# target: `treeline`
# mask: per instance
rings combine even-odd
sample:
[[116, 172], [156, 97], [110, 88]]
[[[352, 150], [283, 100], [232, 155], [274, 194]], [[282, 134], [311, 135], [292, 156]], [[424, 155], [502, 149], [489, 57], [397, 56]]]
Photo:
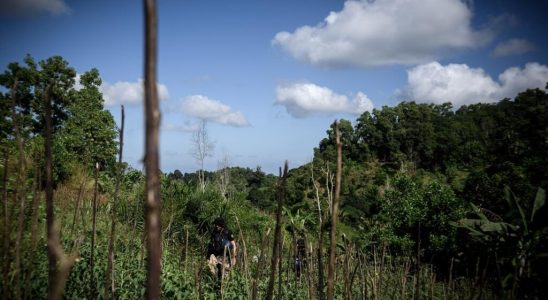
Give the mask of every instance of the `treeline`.
[[[385, 107], [362, 114], [355, 122], [340, 120], [340, 130], [343, 143], [343, 182], [341, 194], [341, 218], [346, 227], [341, 230], [357, 244], [367, 248], [376, 245], [385, 245], [396, 255], [411, 257], [417, 262], [432, 263], [441, 278], [474, 273], [478, 284], [487, 285], [505, 295], [537, 297], [547, 292], [542, 282], [548, 277], [547, 266], [548, 211], [544, 206], [544, 191], [548, 185], [548, 96], [544, 90], [533, 89], [522, 92], [514, 99], [505, 99], [497, 103], [467, 105], [454, 110], [449, 103], [440, 105], [403, 102], [394, 107]], [[336, 155], [334, 126], [316, 148], [313, 162], [290, 172], [288, 201], [292, 206], [292, 212], [310, 212], [317, 209], [318, 187], [321, 196], [328, 199]]]
[[75, 69], [69, 66], [68, 62], [58, 55], [36, 62], [31, 56], [26, 55], [23, 66], [16, 62], [8, 64], [6, 71], [0, 75], [0, 83], [2, 87], [0, 113], [2, 121], [0, 128], [0, 137], [5, 156], [8, 151], [16, 149], [15, 143], [18, 138], [23, 142], [25, 155], [37, 159], [37, 163], [44, 165], [42, 155], [46, 123], [45, 101], [51, 103], [52, 110], [51, 115], [52, 120], [54, 163], [56, 183], [69, 178], [71, 166], [80, 165], [92, 168], [97, 161], [102, 169], [113, 171], [115, 164], [118, 145], [117, 138], [118, 133], [113, 117], [103, 106], [103, 96], [99, 90], [101, 79], [97, 69], [92, 69], [77, 76]]

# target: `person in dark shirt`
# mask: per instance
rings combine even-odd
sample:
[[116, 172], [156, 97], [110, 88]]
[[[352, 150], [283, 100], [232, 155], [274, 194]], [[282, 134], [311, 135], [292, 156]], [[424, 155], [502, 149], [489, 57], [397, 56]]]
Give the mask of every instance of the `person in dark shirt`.
[[294, 259], [294, 270], [298, 279], [300, 277], [303, 270], [306, 266], [306, 255], [306, 245], [304, 237], [300, 237], [297, 241], [296, 243]]
[[237, 246], [233, 235], [227, 227], [223, 218], [217, 218], [213, 223], [213, 228], [207, 254], [209, 269], [220, 278], [227, 275], [230, 268], [236, 264], [236, 254]]

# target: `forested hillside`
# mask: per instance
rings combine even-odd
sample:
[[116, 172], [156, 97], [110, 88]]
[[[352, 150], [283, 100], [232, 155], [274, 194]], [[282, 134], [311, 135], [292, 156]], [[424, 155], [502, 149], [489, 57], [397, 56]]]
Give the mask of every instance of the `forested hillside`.
[[[315, 149], [312, 162], [289, 170], [288, 176], [265, 174], [260, 167], [253, 169], [227, 165], [217, 170], [205, 171], [205, 189], [200, 188], [199, 172], [160, 172], [162, 262], [161, 292], [164, 299], [251, 299], [273, 297], [277, 299], [323, 299], [327, 288], [329, 235], [337, 183], [337, 130], [342, 144], [342, 166], [335, 256], [337, 265], [334, 279], [335, 299], [422, 299], [518, 298], [539, 299], [548, 292], [545, 282], [548, 277], [548, 211], [545, 205], [545, 190], [548, 186], [548, 96], [544, 89], [525, 90], [514, 99], [504, 99], [496, 103], [453, 107], [449, 104], [437, 105], [409, 101], [363, 113], [359, 118], [326, 125], [326, 136]], [[23, 62], [8, 65], [1, 77], [0, 130], [2, 193], [1, 244], [2, 269], [1, 292], [4, 299], [42, 299], [48, 294], [48, 272], [57, 273], [53, 288], [68, 299], [97, 298], [139, 299], [146, 292], [145, 211], [145, 174], [125, 163], [119, 151], [123, 143], [123, 127], [118, 128], [111, 114], [104, 109], [99, 70], [93, 69], [80, 75], [62, 57], [53, 57], [37, 62], [28, 55]], [[214, 218], [222, 216], [238, 241], [237, 264], [220, 284], [206, 266], [206, 251]], [[297, 239], [306, 240], [306, 263], [300, 278], [294, 271]], [[282, 210], [278, 261], [273, 258], [277, 208]], [[52, 164], [52, 203], [48, 203], [47, 164]], [[51, 139], [52, 162], [47, 162], [48, 135]], [[51, 252], [57, 258], [51, 265]]]

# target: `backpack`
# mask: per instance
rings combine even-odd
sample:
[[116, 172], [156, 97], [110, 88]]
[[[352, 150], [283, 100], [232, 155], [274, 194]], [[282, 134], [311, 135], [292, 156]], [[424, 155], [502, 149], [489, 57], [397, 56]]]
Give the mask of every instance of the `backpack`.
[[228, 239], [226, 234], [223, 230], [223, 232], [217, 232], [213, 234], [208, 248], [210, 253], [216, 255], [216, 256], [225, 254], [224, 253], [224, 249], [226, 246], [227, 250], [227, 256], [230, 251], [231, 251], [232, 245]]

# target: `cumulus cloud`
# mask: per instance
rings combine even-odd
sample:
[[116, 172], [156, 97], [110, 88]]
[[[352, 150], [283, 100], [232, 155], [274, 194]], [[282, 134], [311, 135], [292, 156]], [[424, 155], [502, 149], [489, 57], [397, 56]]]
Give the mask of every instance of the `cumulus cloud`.
[[408, 70], [408, 85], [403, 95], [415, 101], [437, 103], [452, 102], [455, 107], [467, 104], [482, 102], [494, 102], [506, 98], [513, 98], [520, 92], [528, 88], [544, 88], [548, 78], [548, 67], [537, 63], [527, 63], [523, 69], [517, 67], [513, 67], [506, 70], [498, 76], [498, 81], [495, 80], [481, 68], [472, 68], [464, 64], [456, 64], [442, 65], [436, 61], [426, 64], [420, 65]]
[[366, 94], [359, 92], [354, 95], [351, 100], [347, 95], [340, 95], [335, 93], [329, 88], [316, 85], [312, 83], [292, 83], [278, 86], [276, 90], [277, 99], [276, 104], [285, 106], [288, 113], [294, 117], [301, 118], [313, 113], [343, 113], [360, 114], [366, 111], [371, 111], [373, 108], [373, 104]]
[[180, 108], [183, 114], [192, 117], [198, 118], [203, 120], [231, 126], [239, 127], [250, 126], [244, 115], [239, 111], [235, 111], [229, 106], [221, 102], [202, 95], [192, 95], [183, 99], [180, 104]]
[[[128, 105], [141, 104], [144, 98], [144, 91], [143, 93], [144, 80], [140, 79], [134, 82], [120, 81], [113, 84], [104, 81], [99, 90], [103, 93], [106, 106], [111, 106], [123, 104]], [[160, 100], [165, 100], [169, 98], [169, 93], [166, 85], [157, 83], [157, 89]]]
[[346, 1], [342, 10], [338, 12], [331, 12], [324, 21], [314, 26], [299, 27], [292, 33], [284, 31], [276, 34], [272, 43], [299, 60], [314, 65], [326, 67], [361, 67], [379, 65], [424, 63], [440, 57], [446, 52], [463, 49], [467, 49], [484, 45], [490, 41], [494, 34], [490, 29], [475, 30], [470, 26], [472, 14], [467, 4], [459, 0], [384, 0], [364, 1]]
[[42, 12], [47, 12], [53, 15], [68, 14], [72, 11], [70, 9], [63, 0], [5, 0], [1, 2], [3, 7], [2, 6], [1, 15], [31, 15]]
[[524, 54], [535, 50], [535, 46], [527, 40], [523, 39], [510, 39], [510, 40], [500, 43], [496, 46], [492, 53], [493, 57], [499, 57]]

